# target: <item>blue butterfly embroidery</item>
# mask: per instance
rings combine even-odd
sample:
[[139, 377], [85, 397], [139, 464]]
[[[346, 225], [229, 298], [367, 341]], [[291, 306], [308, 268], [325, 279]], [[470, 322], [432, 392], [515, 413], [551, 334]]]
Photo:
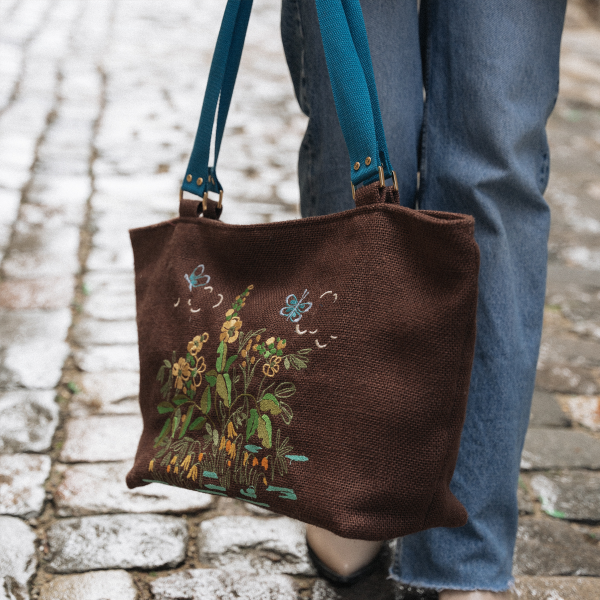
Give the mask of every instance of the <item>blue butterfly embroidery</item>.
[[[184, 275], [184, 279], [188, 282], [189, 286], [189, 290], [192, 291], [192, 288], [202, 287], [209, 283], [210, 279], [210, 276], [204, 274], [204, 265], [200, 264], [202, 265], [198, 265], [190, 275], [186, 274]], [[199, 268], [201, 270], [198, 272]]]
[[280, 310], [280, 314], [288, 319], [292, 322], [296, 323], [300, 321], [303, 313], [307, 312], [312, 306], [312, 302], [303, 302], [308, 294], [308, 290], [305, 290], [303, 295], [299, 301], [294, 294], [289, 295], [286, 299], [287, 306], [286, 306]]

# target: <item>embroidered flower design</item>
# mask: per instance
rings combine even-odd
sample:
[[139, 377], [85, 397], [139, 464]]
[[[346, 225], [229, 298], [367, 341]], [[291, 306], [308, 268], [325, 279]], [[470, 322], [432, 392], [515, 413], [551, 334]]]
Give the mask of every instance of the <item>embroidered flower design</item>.
[[179, 391], [184, 387], [184, 383], [188, 381], [190, 377], [191, 373], [191, 367], [189, 363], [184, 358], [180, 358], [177, 363], [174, 364], [172, 370], [173, 377], [175, 377], [175, 386]]
[[209, 338], [209, 334], [205, 332], [201, 336], [199, 335], [194, 337], [193, 340], [188, 343], [187, 349], [190, 354], [195, 357], [201, 352], [203, 345]]
[[273, 356], [269, 361], [263, 365], [263, 373], [269, 377], [274, 377], [279, 371], [282, 358], [278, 356]]
[[[242, 326], [242, 320], [237, 316], [232, 316], [224, 322], [222, 328], [221, 327], [220, 341], [225, 341], [226, 343], [230, 343], [234, 342], [238, 339], [240, 330]], [[233, 309], [229, 309], [228, 313], [233, 313]]]

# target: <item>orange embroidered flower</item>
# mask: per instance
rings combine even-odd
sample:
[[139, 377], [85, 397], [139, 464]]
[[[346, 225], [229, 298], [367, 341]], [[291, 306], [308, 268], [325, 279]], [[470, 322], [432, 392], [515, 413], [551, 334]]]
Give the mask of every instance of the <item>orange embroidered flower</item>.
[[231, 460], [228, 460], [228, 467], [231, 467]]
[[236, 444], [231, 442], [230, 447], [227, 451], [231, 459], [234, 459], [236, 455]]
[[198, 463], [202, 462], [202, 461], [204, 454], [205, 453], [201, 453], [200, 455], [199, 453], [198, 459]]
[[261, 462], [261, 466], [263, 467], [265, 471], [268, 469], [268, 457], [264, 457]]
[[[224, 322], [221, 329], [220, 340], [227, 343], [231, 343], [237, 340], [239, 336], [239, 331], [242, 326], [242, 322], [240, 318], [235, 316], [229, 320]], [[229, 312], [233, 312], [231, 308]]]
[[180, 358], [177, 363], [174, 364], [172, 368], [172, 374], [175, 378], [175, 387], [180, 390], [184, 387], [184, 383], [188, 381], [191, 374], [191, 368], [188, 362], [184, 358]]
[[247, 451], [244, 452], [243, 461], [243, 466], [245, 466], [247, 462], [249, 455]]
[[281, 357], [276, 356], [272, 356], [267, 363], [263, 364], [263, 372], [266, 376], [273, 377], [279, 371], [280, 367], [279, 365], [281, 361]]
[[287, 343], [286, 340], [281, 340], [277, 343], [276, 348], [278, 350], [282, 350], [286, 347]]
[[226, 442], [225, 449], [227, 453], [229, 453], [232, 445], [231, 440], [228, 439]]
[[255, 456], [252, 463], [252, 465], [253, 467], [258, 465], [259, 463], [257, 458]]

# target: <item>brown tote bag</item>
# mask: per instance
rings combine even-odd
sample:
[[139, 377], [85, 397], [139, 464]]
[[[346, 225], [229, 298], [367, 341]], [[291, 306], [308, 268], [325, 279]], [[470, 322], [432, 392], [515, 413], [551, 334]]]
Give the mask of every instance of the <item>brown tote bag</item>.
[[[356, 208], [335, 214], [267, 224], [231, 225], [220, 222], [221, 203], [207, 199], [207, 191], [222, 192], [214, 167], [208, 168], [208, 150], [218, 96], [217, 157], [251, 5], [249, 1], [229, 0], [215, 51], [199, 129], [183, 189], [200, 197], [194, 201], [180, 198], [180, 217], [130, 232], [134, 252], [140, 360], [140, 402], [144, 427], [127, 485], [132, 488], [156, 482], [242, 500], [323, 528], [345, 537], [370, 540], [390, 539], [433, 527], [464, 525], [467, 512], [449, 490], [464, 420], [474, 348], [479, 257], [472, 216], [402, 208], [395, 186], [384, 187], [389, 167], [370, 62], [363, 57], [367, 33], [353, 0], [317, 0], [323, 40], [340, 120], [350, 152], [353, 182], [367, 182], [356, 190]], [[346, 105], [361, 99], [369, 113], [366, 135]], [[349, 91], [347, 71], [362, 69]]]

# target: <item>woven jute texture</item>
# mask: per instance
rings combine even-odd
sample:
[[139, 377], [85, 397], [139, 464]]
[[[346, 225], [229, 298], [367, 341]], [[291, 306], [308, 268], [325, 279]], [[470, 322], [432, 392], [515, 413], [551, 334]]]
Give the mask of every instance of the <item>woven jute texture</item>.
[[371, 185], [357, 191], [357, 208], [337, 214], [269, 224], [235, 225], [222, 224], [212, 203], [203, 217], [197, 202], [183, 200], [179, 218], [130, 231], [134, 251], [140, 359], [140, 400], [144, 426], [133, 467], [126, 477], [130, 489], [156, 480], [198, 491], [238, 498], [330, 530], [344, 537], [373, 540], [390, 539], [433, 527], [464, 525], [468, 514], [449, 489], [457, 455], [466, 406], [474, 348], [479, 254], [471, 216], [409, 209], [399, 206], [397, 192]]

